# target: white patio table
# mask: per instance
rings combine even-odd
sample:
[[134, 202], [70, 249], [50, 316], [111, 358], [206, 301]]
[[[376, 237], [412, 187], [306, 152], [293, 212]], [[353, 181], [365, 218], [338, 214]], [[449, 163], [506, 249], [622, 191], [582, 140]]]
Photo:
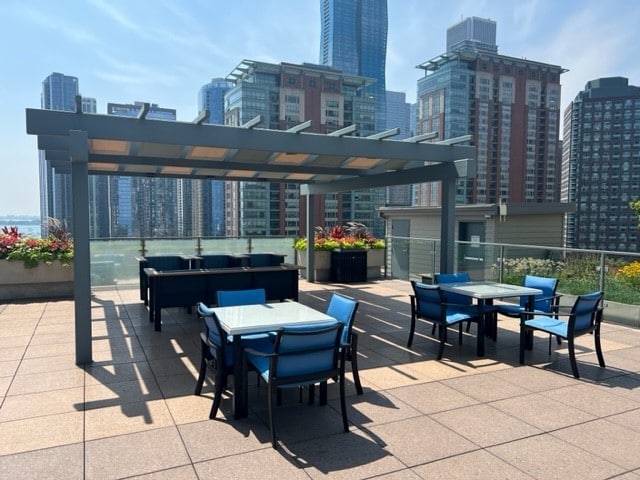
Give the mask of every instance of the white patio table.
[[[454, 283], [444, 283], [439, 285], [443, 291], [468, 296], [477, 299], [479, 307], [483, 307], [492, 305], [494, 299], [501, 299], [505, 298], [527, 296], [529, 297], [527, 305], [532, 306], [535, 301], [535, 296], [543, 293], [541, 290], [533, 288], [489, 281], [470, 281], [472, 282]], [[484, 356], [484, 336], [488, 336], [495, 340], [497, 336], [497, 318], [495, 313], [488, 310], [485, 316], [484, 327], [484, 335], [479, 331], [478, 340], [478, 356]]]
[[[222, 307], [212, 308], [219, 320], [222, 329], [229, 335], [238, 336], [275, 331], [282, 327], [298, 325], [306, 325], [336, 320], [327, 314], [297, 302], [287, 301], [288, 302]], [[247, 417], [248, 412], [247, 391], [241, 368], [242, 356], [242, 341], [233, 341], [234, 367], [234, 378], [233, 395], [234, 417], [239, 418]]]

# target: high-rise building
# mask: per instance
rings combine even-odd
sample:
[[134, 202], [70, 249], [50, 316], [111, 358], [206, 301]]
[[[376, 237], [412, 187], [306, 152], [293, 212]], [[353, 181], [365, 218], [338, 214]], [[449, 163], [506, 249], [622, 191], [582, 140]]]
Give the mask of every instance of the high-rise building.
[[[465, 48], [455, 49], [425, 62], [417, 67], [425, 70], [425, 76], [418, 80], [418, 134], [433, 133], [436, 141], [471, 135], [477, 154], [477, 177], [458, 182], [456, 202], [462, 204], [487, 203], [525, 203], [558, 202], [560, 195], [559, 183], [561, 162], [559, 138], [560, 75], [565, 71], [559, 66], [501, 55], [492, 52], [488, 43], [495, 35], [477, 36], [472, 29], [468, 44], [459, 38], [452, 45], [464, 44]], [[440, 205], [440, 184], [421, 184], [415, 191], [415, 202], [420, 205]], [[479, 19], [473, 19], [474, 25], [479, 25]]]
[[386, 130], [394, 128], [399, 128], [399, 134], [393, 137], [393, 139], [400, 140], [411, 136], [410, 115], [410, 104], [406, 102], [406, 95], [404, 92], [388, 91], [386, 93]]
[[[110, 231], [104, 236], [165, 237], [190, 236], [193, 235], [189, 229], [191, 206], [183, 203], [181, 196], [183, 189], [181, 182], [188, 182], [188, 180], [170, 178], [138, 177], [117, 177], [107, 177], [109, 187], [107, 191], [109, 197], [105, 202], [110, 206], [109, 211], [104, 213], [110, 218], [102, 224], [109, 225]], [[141, 101], [131, 104], [107, 103], [107, 113], [111, 115], [136, 117], [144, 105]], [[156, 104], [151, 104], [146, 119], [176, 120], [176, 109], [161, 108]]]
[[[226, 231], [225, 222], [225, 204], [224, 181], [218, 180], [213, 180], [209, 181], [201, 180], [199, 185], [200, 193], [199, 198], [193, 198], [193, 202], [202, 202], [201, 211], [206, 211], [206, 203], [210, 201], [210, 208], [211, 216], [210, 227], [211, 235], [216, 236], [224, 236]], [[208, 109], [209, 115], [205, 122], [211, 124], [224, 125], [224, 97], [226, 92], [235, 85], [231, 82], [222, 78], [213, 78], [211, 82], [201, 87], [198, 93], [198, 112], [199, 114]]]
[[[320, 0], [321, 20], [320, 63], [338, 69], [347, 74], [370, 78], [374, 81], [364, 89], [365, 93], [374, 99], [374, 132], [387, 130], [386, 52], [388, 25], [387, 0]], [[365, 197], [374, 202], [371, 206], [374, 210], [384, 205], [391, 194], [385, 189], [373, 189], [367, 192], [361, 192], [358, 198]], [[379, 218], [375, 218], [368, 224], [377, 235], [383, 235], [383, 221]]]
[[[411, 136], [410, 114], [411, 109], [410, 104], [406, 102], [406, 95], [404, 92], [386, 91], [386, 98], [387, 105], [386, 110], [386, 130], [395, 128], [399, 128], [399, 134], [393, 137], [394, 140], [399, 140], [407, 138]], [[387, 187], [385, 205], [388, 206], [410, 206], [412, 201], [412, 185], [398, 185], [396, 186]]]
[[475, 51], [484, 51], [492, 53], [498, 53], [498, 48], [496, 42], [496, 22], [489, 19], [485, 19], [476, 17], [469, 17], [447, 29], [447, 52], [455, 50], [468, 49]]
[[562, 201], [575, 202], [575, 213], [567, 214], [565, 242], [567, 247], [621, 251], [640, 251], [638, 218], [629, 207], [629, 203], [638, 199], [640, 188], [640, 87], [628, 85], [628, 78], [610, 77], [590, 80], [565, 111], [564, 122]]
[[213, 78], [211, 82], [202, 86], [198, 93], [198, 114], [207, 109], [209, 110], [209, 115], [205, 122], [209, 124], [224, 125], [224, 96], [227, 91], [235, 85], [233, 83], [223, 78]]
[[[262, 128], [287, 129], [311, 119], [311, 127], [306, 131], [318, 133], [329, 133], [354, 124], [361, 136], [373, 134], [373, 99], [362, 91], [369, 81], [365, 78], [346, 74], [329, 67], [310, 64], [296, 65], [287, 63], [275, 64], [245, 60], [226, 77], [236, 85], [225, 94], [225, 125], [240, 126], [259, 115], [263, 118]], [[300, 197], [298, 184], [255, 182], [226, 182], [225, 203], [227, 210], [226, 233], [230, 236], [281, 235], [298, 236], [306, 230], [304, 199]], [[316, 196], [317, 221], [319, 225], [331, 225], [348, 221], [356, 221], [366, 224], [378, 235], [383, 233], [382, 222], [375, 212], [377, 202], [384, 203], [384, 198], [380, 200], [374, 191], [357, 191]]]
[[[40, 211], [43, 237], [47, 235], [46, 229], [48, 217], [55, 218], [66, 223], [71, 230], [73, 221], [72, 208], [71, 182], [69, 173], [57, 173], [40, 152], [39, 159], [40, 205]], [[77, 107], [76, 98], [79, 94], [79, 85], [78, 78], [60, 73], [53, 73], [44, 79], [42, 83], [41, 104], [41, 109], [76, 112]], [[83, 113], [96, 113], [96, 100], [92, 98], [81, 97], [81, 108]]]
[[386, 129], [386, 83], [385, 78], [387, 33], [388, 27], [387, 0], [321, 0], [321, 28], [320, 63], [341, 70], [347, 74], [368, 77], [376, 80], [364, 90], [375, 99], [375, 132]]

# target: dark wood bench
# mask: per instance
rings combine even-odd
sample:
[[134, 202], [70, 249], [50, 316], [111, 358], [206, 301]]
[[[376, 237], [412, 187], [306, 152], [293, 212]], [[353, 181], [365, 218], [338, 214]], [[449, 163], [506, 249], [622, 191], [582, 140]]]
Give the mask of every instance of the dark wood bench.
[[172, 255], [157, 255], [137, 257], [139, 264], [139, 275], [140, 299], [148, 306], [149, 288], [147, 277], [144, 273], [145, 268], [152, 268], [158, 271], [173, 271], [197, 269], [229, 268], [234, 267], [255, 267], [278, 266], [284, 262], [285, 255], [269, 253], [234, 254], [226, 253], [215, 253], [217, 254], [191, 255], [184, 255], [180, 254]]
[[161, 308], [181, 307], [190, 308], [199, 302], [203, 302], [209, 305], [216, 305], [217, 290], [229, 290], [261, 288], [265, 289], [267, 301], [298, 300], [298, 287], [299, 267], [295, 265], [283, 264], [278, 266], [256, 267], [239, 267], [190, 270], [177, 270], [159, 271], [153, 268], [146, 268], [142, 271], [149, 289], [149, 296], [148, 301], [150, 322], [154, 322], [155, 331], [161, 331]]
[[144, 269], [151, 268], [158, 271], [183, 270], [193, 268], [195, 256], [191, 255], [155, 255], [153, 256], [136, 257], [139, 263], [139, 275], [140, 297], [144, 304], [148, 306], [148, 292], [149, 286], [147, 281], [147, 277], [144, 273]]

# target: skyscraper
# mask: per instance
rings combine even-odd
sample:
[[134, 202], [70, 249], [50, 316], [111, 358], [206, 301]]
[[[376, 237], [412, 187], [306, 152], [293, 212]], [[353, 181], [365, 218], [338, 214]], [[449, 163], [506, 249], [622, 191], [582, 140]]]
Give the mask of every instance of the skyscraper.
[[[43, 230], [42, 234], [46, 236], [46, 219], [50, 217], [66, 222], [69, 229], [72, 229], [72, 210], [71, 183], [70, 174], [56, 172], [45, 159], [42, 152], [39, 157], [40, 203], [41, 222]], [[41, 109], [75, 112], [77, 107], [76, 98], [79, 94], [79, 83], [77, 77], [69, 76], [56, 72], [46, 77], [42, 83], [41, 104]], [[92, 98], [82, 98], [81, 103], [82, 113], [96, 113], [96, 100]]]
[[[112, 232], [118, 232], [119, 236], [152, 237], [162, 237], [191, 236], [192, 232], [184, 232], [184, 225], [189, 223], [189, 219], [185, 222], [184, 211], [180, 208], [183, 203], [180, 198], [180, 182], [187, 181], [170, 178], [138, 177], [118, 177], [109, 177], [109, 224]], [[143, 106], [143, 102], [135, 102], [131, 104], [125, 104], [107, 103], [107, 114], [112, 115], [135, 117]], [[176, 109], [161, 108], [156, 104], [151, 104], [146, 119], [176, 120]], [[187, 205], [187, 211], [191, 210]]]
[[[451, 44], [462, 46], [425, 62], [417, 67], [425, 70], [425, 76], [418, 80], [418, 134], [434, 133], [436, 141], [471, 135], [477, 154], [477, 177], [459, 182], [455, 201], [462, 204], [511, 202], [520, 203], [559, 202], [560, 157], [559, 134], [560, 76], [565, 70], [558, 66], [493, 53], [488, 42], [495, 35], [477, 36], [472, 28], [468, 41], [458, 38]], [[416, 203], [422, 205], [440, 205], [440, 186], [435, 184], [422, 184], [416, 190]], [[473, 19], [474, 26], [480, 24], [479, 19]]]
[[619, 251], [640, 251], [638, 219], [629, 207], [629, 202], [637, 200], [640, 190], [640, 86], [629, 86], [627, 77], [610, 77], [590, 80], [565, 111], [562, 171], [562, 201], [575, 202], [576, 212], [567, 214], [566, 233], [566, 247], [596, 249]]
[[[386, 54], [388, 23], [387, 0], [320, 0], [321, 18], [320, 64], [331, 66], [347, 74], [370, 78], [374, 81], [364, 89], [364, 93], [374, 99], [374, 132], [387, 130], [387, 108], [385, 72], [386, 68]], [[371, 201], [371, 208], [374, 210], [384, 205], [389, 194], [385, 188], [361, 192], [353, 200], [365, 198]], [[376, 235], [383, 235], [383, 221], [375, 215], [369, 225]], [[367, 223], [355, 218], [351, 220]], [[356, 206], [360, 203], [356, 200], [353, 205]], [[361, 130], [357, 135], [365, 135]], [[374, 215], [373, 210], [369, 215]]]
[[[387, 103], [386, 114], [386, 129], [399, 128], [399, 135], [392, 137], [397, 140], [400, 140], [411, 136], [410, 114], [411, 109], [410, 104], [406, 102], [406, 95], [404, 92], [386, 91], [386, 98]], [[411, 206], [413, 185], [398, 185], [386, 188], [386, 195], [385, 206]]]
[[447, 53], [454, 50], [467, 49], [478, 51], [485, 51], [493, 53], [498, 53], [498, 48], [496, 42], [496, 22], [489, 19], [485, 19], [476, 17], [469, 17], [447, 29]]
[[[373, 133], [373, 99], [362, 91], [369, 81], [365, 78], [343, 73], [339, 70], [325, 66], [309, 64], [298, 65], [286, 63], [276, 64], [245, 60], [226, 77], [236, 85], [225, 95], [225, 125], [240, 126], [259, 115], [263, 118], [262, 128], [287, 129], [311, 119], [311, 133], [330, 133], [353, 124], [364, 137]], [[226, 182], [227, 236], [280, 235], [299, 236], [306, 230], [305, 206], [300, 196], [298, 183]], [[383, 235], [383, 223], [374, 210], [378, 201], [374, 191], [367, 190], [316, 196], [317, 224], [326, 225], [354, 221], [366, 224], [378, 235]]]
[[372, 78], [376, 81], [364, 90], [373, 97], [375, 102], [375, 132], [386, 129], [386, 83], [385, 79], [387, 32], [388, 28], [387, 7], [387, 0], [321, 0], [321, 28], [320, 63], [342, 70], [344, 73]]
[[[226, 231], [225, 212], [225, 202], [224, 181], [218, 180], [205, 181], [201, 180], [199, 185], [200, 193], [199, 199], [194, 197], [193, 202], [199, 201], [203, 203], [201, 210], [205, 213], [206, 209], [205, 203], [210, 202], [211, 221], [210, 230], [212, 236], [224, 236]], [[227, 80], [223, 78], [213, 78], [211, 82], [202, 86], [198, 93], [198, 112], [199, 114], [208, 108], [209, 114], [206, 123], [211, 124], [224, 125], [224, 97], [226, 92], [234, 86], [233, 82]]]
[[205, 122], [209, 124], [224, 125], [224, 96], [227, 91], [235, 85], [233, 83], [223, 78], [213, 78], [210, 83], [203, 85], [198, 92], [198, 114], [207, 109], [209, 110], [209, 116]]

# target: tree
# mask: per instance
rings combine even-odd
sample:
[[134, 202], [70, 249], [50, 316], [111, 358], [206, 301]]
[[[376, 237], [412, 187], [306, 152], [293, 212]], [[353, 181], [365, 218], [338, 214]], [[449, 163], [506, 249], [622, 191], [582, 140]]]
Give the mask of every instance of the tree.
[[638, 217], [639, 219], [639, 223], [638, 228], [640, 228], [640, 200], [637, 200], [633, 202], [630, 202], [629, 206], [635, 213]]

